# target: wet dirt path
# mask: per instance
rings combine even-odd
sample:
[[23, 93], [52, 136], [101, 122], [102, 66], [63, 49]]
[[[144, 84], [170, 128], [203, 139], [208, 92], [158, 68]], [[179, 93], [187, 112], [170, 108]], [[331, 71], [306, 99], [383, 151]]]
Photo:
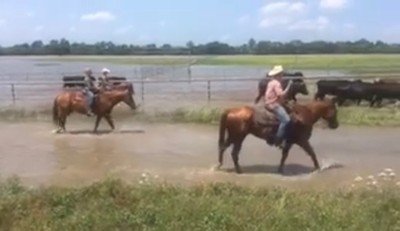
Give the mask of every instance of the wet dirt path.
[[[312, 173], [312, 163], [308, 156], [298, 147], [293, 148], [287, 161], [285, 177], [275, 173], [280, 159], [280, 150], [268, 146], [260, 140], [248, 135], [239, 158], [245, 174], [237, 175], [231, 172], [232, 164], [229, 149], [226, 153], [224, 171], [214, 171], [217, 159], [217, 127], [211, 126], [180, 124], [145, 124], [137, 122], [118, 122], [116, 133], [95, 135], [90, 133], [93, 124], [74, 120], [68, 126], [70, 133], [64, 134], [52, 134], [53, 124], [40, 122], [24, 123], [0, 123], [0, 176], [4, 178], [14, 175], [19, 176], [24, 183], [30, 185], [42, 185], [74, 186], [90, 183], [112, 175], [130, 182], [139, 182], [141, 176], [145, 171], [157, 176], [159, 180], [181, 183], [196, 183], [206, 181], [231, 181], [246, 185], [282, 185], [298, 188], [333, 188], [348, 184], [359, 174], [365, 175], [376, 174], [385, 168], [391, 168], [400, 173], [400, 145], [398, 139], [399, 129], [341, 127], [335, 131], [324, 129], [316, 129], [312, 138], [312, 143], [322, 166], [328, 168], [322, 172]], [[107, 130], [106, 125], [102, 124], [101, 128]]]

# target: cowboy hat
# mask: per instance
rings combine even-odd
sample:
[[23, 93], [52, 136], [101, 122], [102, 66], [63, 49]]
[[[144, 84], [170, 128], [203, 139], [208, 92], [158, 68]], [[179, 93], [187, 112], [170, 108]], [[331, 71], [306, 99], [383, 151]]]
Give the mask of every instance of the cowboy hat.
[[103, 68], [102, 71], [102, 73], [110, 73], [110, 70], [106, 68]]
[[268, 75], [270, 76], [274, 76], [283, 72], [283, 67], [280, 65], [275, 65], [272, 70], [269, 71]]
[[84, 69], [84, 73], [91, 73], [92, 72], [91, 68], [88, 67]]

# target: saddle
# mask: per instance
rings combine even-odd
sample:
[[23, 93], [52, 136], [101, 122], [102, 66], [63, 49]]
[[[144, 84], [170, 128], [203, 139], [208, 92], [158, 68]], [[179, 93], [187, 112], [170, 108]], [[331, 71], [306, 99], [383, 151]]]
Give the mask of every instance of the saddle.
[[253, 107], [255, 112], [254, 115], [253, 119], [255, 124], [262, 127], [269, 126], [278, 125], [279, 123], [279, 121], [276, 116], [272, 111], [266, 110], [266, 108], [262, 105], [263, 106], [258, 106], [258, 105]]
[[[257, 125], [264, 126], [278, 125], [279, 121], [276, 116], [274, 112], [267, 109], [266, 109], [264, 105], [256, 105], [252, 107], [255, 109], [254, 117], [254, 121]], [[292, 105], [288, 103], [284, 103], [283, 106], [286, 110], [293, 121], [298, 121], [298, 118], [292, 113], [293, 105]]]

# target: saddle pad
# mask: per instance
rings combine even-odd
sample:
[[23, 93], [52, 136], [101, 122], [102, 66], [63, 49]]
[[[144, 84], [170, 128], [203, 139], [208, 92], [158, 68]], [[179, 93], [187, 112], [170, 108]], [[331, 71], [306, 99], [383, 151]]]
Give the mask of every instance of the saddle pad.
[[264, 106], [253, 106], [255, 112], [254, 115], [253, 119], [255, 123], [255, 124], [259, 125], [264, 126], [276, 125], [278, 121], [274, 114], [271, 112], [265, 109]]

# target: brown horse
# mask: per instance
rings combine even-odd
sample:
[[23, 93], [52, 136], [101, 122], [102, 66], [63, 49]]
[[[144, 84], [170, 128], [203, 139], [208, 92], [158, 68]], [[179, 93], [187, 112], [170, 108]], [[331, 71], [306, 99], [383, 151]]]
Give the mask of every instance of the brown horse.
[[[95, 95], [93, 106], [93, 111], [97, 116], [95, 124], [94, 131], [96, 134], [100, 120], [104, 117], [110, 126], [113, 131], [115, 128], [111, 115], [111, 113], [115, 105], [122, 101], [128, 105], [134, 111], [137, 107], [132, 95], [133, 95], [133, 88], [131, 85], [127, 85], [124, 87], [120, 87], [120, 89], [113, 89], [105, 91], [101, 90], [97, 95]], [[57, 95], [54, 101], [53, 108], [53, 122], [60, 127], [58, 129], [56, 132], [66, 131], [65, 126], [67, 117], [73, 112], [76, 112], [82, 114], [86, 114], [85, 100], [85, 96], [81, 90], [77, 91], [68, 91], [64, 90], [64, 91]]]
[[[217, 168], [220, 168], [223, 164], [223, 154], [228, 147], [233, 143], [233, 148], [231, 154], [236, 173], [241, 173], [242, 171], [239, 165], [239, 153], [246, 135], [251, 134], [261, 139], [266, 140], [269, 145], [273, 145], [273, 139], [278, 127], [278, 121], [274, 115], [265, 111], [258, 111], [253, 107], [247, 105], [242, 107], [232, 108], [225, 110], [220, 119], [219, 138], [219, 164]], [[339, 125], [337, 118], [336, 98], [314, 101], [306, 105], [294, 104], [291, 109], [292, 113], [297, 118], [296, 122], [289, 123], [288, 130], [288, 136], [286, 145], [282, 149], [282, 155], [280, 165], [278, 169], [278, 173], [283, 173], [283, 167], [288, 155], [289, 151], [294, 144], [299, 145], [311, 158], [316, 169], [320, 168], [316, 155], [309, 141], [312, 134], [313, 125], [321, 118], [328, 122], [328, 127], [332, 129], [337, 129]], [[261, 125], [254, 120], [258, 113], [264, 113], [268, 122]], [[225, 141], [225, 132], [229, 134]], [[268, 135], [270, 138], [266, 138]]]

